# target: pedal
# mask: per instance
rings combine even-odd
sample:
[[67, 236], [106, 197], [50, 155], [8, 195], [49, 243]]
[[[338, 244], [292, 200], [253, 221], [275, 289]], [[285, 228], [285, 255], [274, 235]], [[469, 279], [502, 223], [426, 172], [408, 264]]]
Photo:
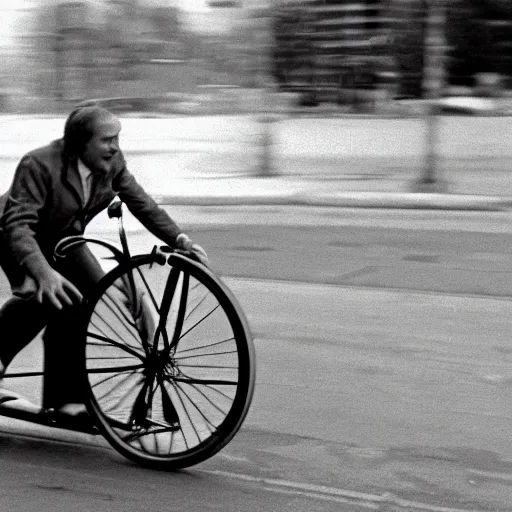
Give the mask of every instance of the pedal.
[[154, 432], [161, 432], [163, 429], [169, 432], [175, 432], [181, 430], [181, 426], [179, 421], [174, 422], [170, 423], [166, 422], [158, 421], [148, 417], [144, 420], [145, 425], [132, 425], [132, 430], [135, 432], [140, 431], [144, 431], [148, 434]]
[[82, 414], [72, 415], [59, 412], [52, 408], [47, 408], [42, 411], [46, 422], [51, 426], [59, 428], [83, 432], [97, 435], [98, 431], [91, 417], [87, 413]]

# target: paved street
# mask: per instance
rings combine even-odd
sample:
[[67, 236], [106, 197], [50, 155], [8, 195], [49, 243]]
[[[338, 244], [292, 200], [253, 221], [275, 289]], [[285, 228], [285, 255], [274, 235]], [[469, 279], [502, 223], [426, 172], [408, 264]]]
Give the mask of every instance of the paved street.
[[[145, 501], [155, 510], [168, 511], [169, 496], [176, 494], [176, 504], [193, 494], [189, 510], [237, 510], [244, 496], [246, 510], [326, 510], [465, 511], [509, 510], [512, 473], [509, 432], [511, 303], [507, 297], [475, 296], [471, 276], [478, 276], [478, 268], [501, 266], [506, 277], [507, 241], [512, 227], [509, 213], [370, 211], [305, 210], [286, 214], [278, 210], [179, 208], [175, 212], [202, 241], [223, 274], [246, 276], [227, 280], [246, 311], [254, 333], [258, 359], [258, 375], [254, 402], [242, 431], [221, 453], [199, 466], [177, 475], [157, 474], [128, 465], [113, 452], [20, 440], [10, 436], [0, 437], [0, 447], [7, 461], [0, 496], [9, 507], [26, 495], [27, 510], [35, 510], [45, 498], [51, 511], [58, 502], [66, 510], [96, 509], [108, 501], [109, 510], [140, 510], [141, 496], [135, 489], [153, 489]], [[333, 274], [366, 259], [395, 269], [391, 281], [401, 275], [402, 290], [390, 290], [388, 281], [368, 283], [352, 282], [326, 285], [321, 272]], [[466, 279], [451, 271], [453, 278], [448, 284], [433, 280], [448, 254], [454, 265], [457, 255], [465, 256]], [[127, 220], [135, 253], [149, 242], [132, 219]], [[36, 342], [21, 356], [18, 364], [29, 366], [40, 361], [40, 345]], [[415, 291], [406, 290], [409, 264], [423, 279]], [[116, 224], [99, 219], [93, 230], [110, 225], [103, 233], [113, 238]], [[275, 273], [281, 273], [288, 282], [277, 279]], [[290, 259], [300, 251], [301, 258]]]
[[[337, 285], [450, 293], [511, 297], [512, 293], [512, 214], [508, 212], [458, 212], [387, 210], [360, 210], [323, 208], [289, 207], [170, 207], [166, 210], [206, 248], [215, 268], [221, 275]], [[128, 229], [138, 233], [135, 250], [144, 251], [157, 241], [150, 235], [143, 235], [143, 227], [127, 213], [126, 220]], [[107, 235], [111, 241], [116, 241], [117, 224], [103, 215], [90, 226], [91, 233]]]
[[[510, 410], [511, 255], [512, 215], [509, 211], [485, 211], [490, 196], [507, 200], [512, 194], [509, 166], [512, 159], [509, 118], [442, 118], [439, 142], [439, 176], [447, 181], [444, 197], [407, 194], [423, 169], [426, 146], [424, 120], [288, 119], [274, 124], [275, 142], [272, 151], [279, 177], [257, 178], [262, 126], [246, 118], [124, 119], [123, 142], [132, 171], [151, 194], [170, 199], [165, 207], [188, 232], [207, 249], [215, 270], [225, 277], [248, 314], [259, 358], [255, 400], [242, 431], [221, 453], [197, 467], [171, 476], [130, 466], [96, 438], [3, 420], [0, 444], [3, 461], [0, 506], [9, 510], [22, 503], [25, 510], [127, 510], [185, 508], [191, 510], [334, 511], [368, 510], [452, 512], [510, 510], [512, 470], [509, 434]], [[22, 152], [60, 136], [63, 119], [20, 120], [3, 118], [0, 187], [6, 189]], [[428, 210], [333, 208], [291, 206], [315, 197], [316, 203], [353, 191], [352, 200], [396, 207], [419, 198]], [[126, 218], [133, 252], [147, 251], [154, 241], [130, 215]], [[15, 360], [17, 369], [36, 369], [42, 366], [41, 342], [35, 341]], [[116, 223], [102, 215], [90, 227], [90, 233], [116, 241]], [[206, 198], [240, 198], [253, 206], [197, 206]], [[17, 388], [33, 400], [39, 399], [40, 383], [22, 380]], [[481, 209], [473, 211], [436, 211], [443, 202]], [[4, 276], [0, 280], [0, 298], [8, 297]], [[74, 443], [54, 445], [54, 439]]]
[[178, 492], [176, 500], [184, 500], [188, 492], [194, 496], [189, 510], [237, 510], [240, 492], [246, 496], [246, 510], [286, 510], [293, 502], [294, 510], [365, 510], [389, 505], [391, 510], [481, 510], [506, 511], [512, 497], [508, 483], [512, 474], [509, 432], [509, 386], [512, 369], [509, 356], [511, 302], [502, 300], [343, 288], [228, 279], [247, 312], [256, 337], [258, 376], [254, 402], [242, 431], [224, 451], [208, 461], [179, 475], [164, 475], [132, 467], [112, 452], [104, 452], [0, 437], [5, 471], [0, 488], [0, 502], [10, 505], [26, 494], [27, 511], [43, 496], [52, 496], [45, 511], [58, 504], [65, 507], [76, 498], [87, 511], [107, 500], [110, 510], [139, 510], [141, 497], [133, 489], [141, 487], [154, 489], [146, 499], [156, 511], [167, 511], [169, 495]]

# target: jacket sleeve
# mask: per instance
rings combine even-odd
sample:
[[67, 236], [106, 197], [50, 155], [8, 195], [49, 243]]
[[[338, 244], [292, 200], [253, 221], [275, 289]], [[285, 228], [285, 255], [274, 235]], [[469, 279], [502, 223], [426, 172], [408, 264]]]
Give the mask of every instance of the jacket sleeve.
[[130, 172], [125, 167], [115, 176], [113, 184], [115, 190], [118, 194], [120, 199], [125, 203], [132, 214], [155, 236], [171, 247], [175, 246], [176, 238], [182, 231], [176, 223], [145, 191]]
[[31, 155], [26, 155], [20, 162], [16, 170], [3, 213], [1, 223], [5, 238], [16, 261], [20, 266], [26, 268], [35, 278], [50, 267], [35, 237], [41, 213], [48, 195], [48, 176], [44, 169]]

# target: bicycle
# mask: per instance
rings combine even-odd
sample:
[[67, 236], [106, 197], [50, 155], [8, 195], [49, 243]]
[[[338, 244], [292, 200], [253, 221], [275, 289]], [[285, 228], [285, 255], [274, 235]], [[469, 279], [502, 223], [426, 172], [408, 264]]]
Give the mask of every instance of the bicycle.
[[[52, 410], [9, 407], [9, 401], [0, 407], [0, 416], [8, 416], [50, 426], [100, 435], [118, 452], [135, 463], [160, 469], [175, 470], [200, 463], [220, 451], [234, 436], [240, 428], [248, 412], [254, 391], [255, 377], [255, 352], [247, 319], [232, 293], [218, 276], [187, 254], [162, 246], [154, 246], [151, 253], [131, 257], [122, 216], [122, 203], [116, 200], [108, 209], [109, 218], [118, 218], [118, 228], [122, 249], [102, 240], [80, 236], [66, 237], [55, 247], [55, 257], [65, 257], [67, 252], [82, 244], [95, 244], [106, 248], [117, 265], [107, 272], [81, 304], [77, 336], [83, 347], [84, 360], [83, 373], [84, 397], [92, 424], [79, 423], [57, 417]], [[37, 377], [45, 372], [5, 373], [4, 378]]]

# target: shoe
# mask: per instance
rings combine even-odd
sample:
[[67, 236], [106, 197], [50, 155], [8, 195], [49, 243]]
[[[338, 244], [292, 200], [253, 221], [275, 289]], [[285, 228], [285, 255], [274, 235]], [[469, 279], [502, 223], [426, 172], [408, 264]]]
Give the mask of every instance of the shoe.
[[53, 423], [64, 428], [69, 428], [86, 432], [87, 431], [92, 431], [96, 428], [91, 417], [88, 413], [85, 405], [81, 403], [68, 403], [56, 408], [51, 408], [44, 410]]
[[0, 388], [0, 408], [4, 407], [5, 408], [19, 410], [27, 413], [38, 414], [42, 412], [42, 407], [31, 402], [27, 398], [20, 394], [5, 388]]
[[58, 407], [60, 408], [53, 409], [56, 415], [75, 419], [90, 418], [86, 408], [85, 404], [79, 403], [68, 403]]
[[77, 416], [81, 414], [87, 414], [87, 410], [85, 404], [79, 403], [67, 403], [54, 410], [61, 414], [72, 416]]
[[4, 365], [0, 361], [0, 407], [7, 407], [11, 409], [16, 409], [36, 414], [41, 413], [43, 408], [29, 401], [27, 398], [20, 394], [4, 387], [3, 386], [3, 379], [6, 369]]
[[[26, 400], [26, 398], [18, 393], [15, 392], [5, 388], [0, 387], [0, 405], [2, 405], [7, 402], [9, 402], [15, 400]], [[0, 384], [1, 386], [1, 382], [0, 380]]]

